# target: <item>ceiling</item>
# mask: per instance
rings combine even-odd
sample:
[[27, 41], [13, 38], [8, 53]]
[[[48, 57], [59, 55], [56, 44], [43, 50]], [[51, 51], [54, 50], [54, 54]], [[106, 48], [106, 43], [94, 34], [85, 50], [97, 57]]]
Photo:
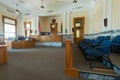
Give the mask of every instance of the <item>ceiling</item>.
[[31, 14], [32, 15], [39, 15], [43, 16], [50, 15], [59, 14], [63, 13], [67, 11], [80, 10], [90, 9], [88, 8], [92, 5], [89, 4], [94, 0], [77, 0], [77, 2], [74, 6], [73, 2], [72, 4], [73, 0], [43, 0], [43, 4], [45, 8], [43, 9], [40, 8], [41, 4], [42, 4], [41, 1], [42, 0], [0, 0], [0, 3], [8, 7], [9, 8], [13, 9], [15, 11], [17, 8], [16, 4], [18, 3], [19, 4], [18, 7], [19, 10], [22, 14], [27, 15]]

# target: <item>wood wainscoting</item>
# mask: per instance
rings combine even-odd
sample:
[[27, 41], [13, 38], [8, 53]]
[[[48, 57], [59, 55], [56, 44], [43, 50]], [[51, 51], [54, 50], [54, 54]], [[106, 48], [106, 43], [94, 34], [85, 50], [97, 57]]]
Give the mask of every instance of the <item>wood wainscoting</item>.
[[61, 42], [62, 40], [61, 39], [61, 35], [41, 35], [39, 36], [35, 35], [30, 36], [37, 41], [35, 42]]
[[72, 60], [73, 62], [72, 57], [71, 45], [71, 41], [69, 40], [68, 39], [65, 43], [66, 52], [65, 55], [66, 55], [65, 59], [66, 57], [65, 62], [65, 71], [64, 69], [65, 73], [64, 74], [69, 77], [78, 78], [79, 78], [79, 71], [72, 66], [73, 64]]
[[11, 42], [11, 48], [13, 49], [26, 48], [33, 48], [34, 46], [34, 41], [24, 41], [20, 40], [22, 41], [15, 41]]
[[7, 46], [5, 45], [0, 45], [0, 64], [7, 63], [8, 59], [7, 48]]

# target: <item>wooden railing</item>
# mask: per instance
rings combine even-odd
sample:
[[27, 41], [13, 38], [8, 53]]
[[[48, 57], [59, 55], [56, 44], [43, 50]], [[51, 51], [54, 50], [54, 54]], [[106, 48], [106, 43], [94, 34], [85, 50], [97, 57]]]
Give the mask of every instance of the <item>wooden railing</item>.
[[78, 78], [79, 78], [79, 71], [73, 67], [73, 62], [72, 58], [73, 60], [72, 56], [71, 43], [70, 39], [69, 41], [68, 39], [65, 43], [66, 54], [65, 52], [66, 57], [64, 58], [66, 58], [65, 61], [65, 73], [64, 74], [69, 77]]

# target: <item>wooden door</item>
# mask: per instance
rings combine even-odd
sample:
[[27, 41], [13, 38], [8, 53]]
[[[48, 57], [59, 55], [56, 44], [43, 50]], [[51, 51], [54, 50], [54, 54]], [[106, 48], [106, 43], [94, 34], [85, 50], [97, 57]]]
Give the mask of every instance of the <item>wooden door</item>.
[[74, 35], [74, 43], [77, 44], [78, 42], [79, 41], [83, 39], [84, 35], [84, 17], [76, 17], [78, 18], [74, 18], [74, 33], [73, 31]]

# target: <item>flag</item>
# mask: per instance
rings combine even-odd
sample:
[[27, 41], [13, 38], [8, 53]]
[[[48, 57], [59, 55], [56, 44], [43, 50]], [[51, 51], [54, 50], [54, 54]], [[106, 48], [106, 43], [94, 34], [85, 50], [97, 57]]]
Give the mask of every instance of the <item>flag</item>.
[[63, 27], [61, 22], [61, 33], [63, 33]]

